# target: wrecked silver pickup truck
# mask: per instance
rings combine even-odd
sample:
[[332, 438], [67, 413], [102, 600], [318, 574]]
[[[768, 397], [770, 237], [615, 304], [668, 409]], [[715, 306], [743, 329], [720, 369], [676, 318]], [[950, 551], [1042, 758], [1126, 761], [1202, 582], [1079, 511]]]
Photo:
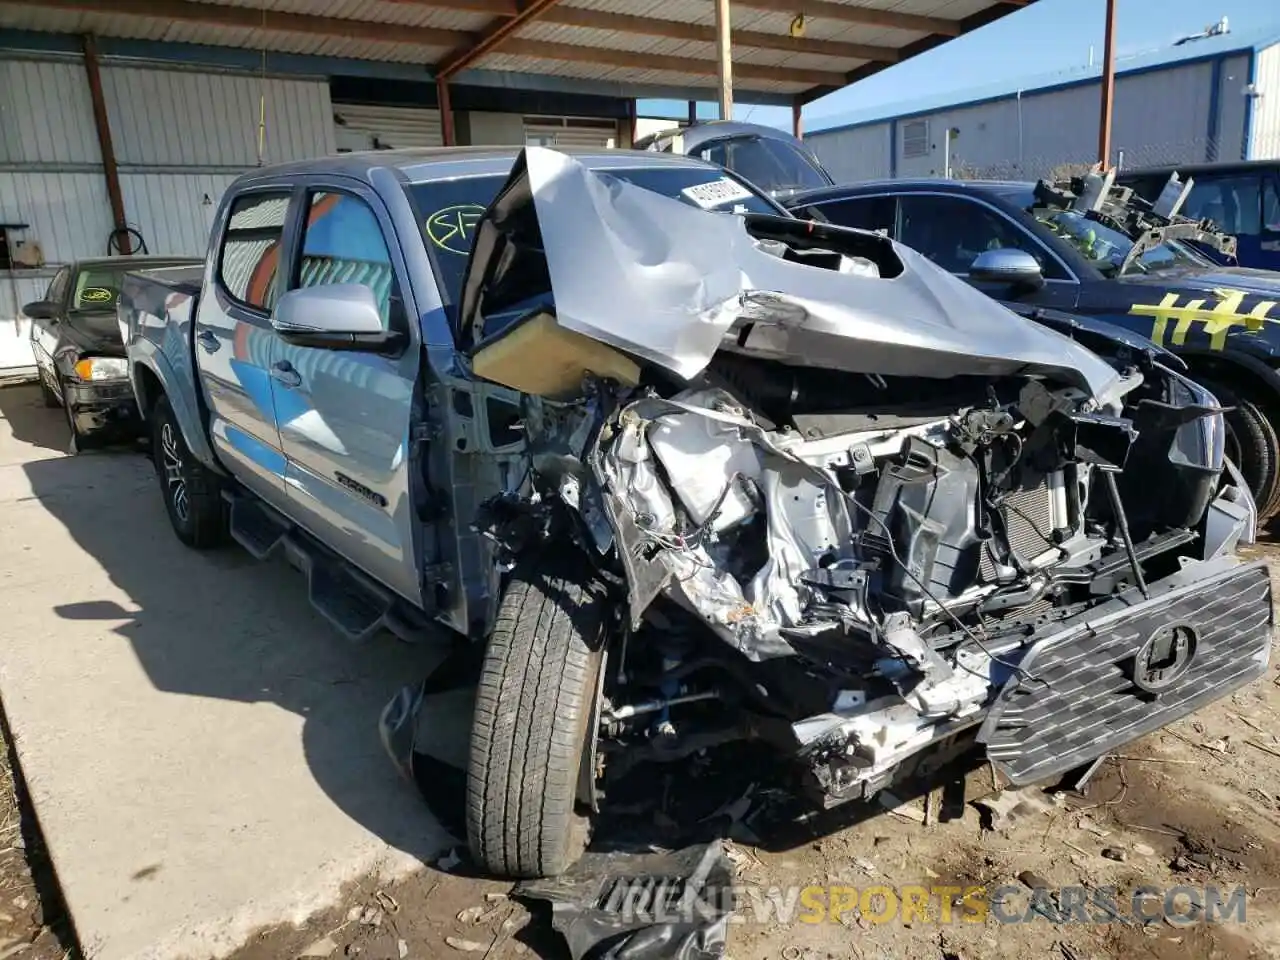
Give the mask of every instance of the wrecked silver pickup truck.
[[1273, 616], [1267, 568], [1234, 555], [1253, 536], [1254, 507], [1235, 469], [1223, 461], [1223, 418], [1212, 395], [1151, 357], [1112, 361], [1017, 315], [883, 236], [765, 215], [717, 216], [624, 184], [609, 184], [567, 156], [529, 150], [481, 222], [461, 300], [459, 344], [473, 373], [523, 392], [527, 446], [520, 484], [488, 502], [480, 520], [512, 566], [480, 685], [495, 696], [475, 717], [470, 818], [474, 851], [489, 866], [520, 875], [563, 867], [562, 810], [520, 789], [510, 764], [545, 764], [548, 785], [576, 778], [578, 800], [599, 802], [600, 774], [746, 737], [765, 739], [795, 758], [822, 803], [866, 797], [909, 769], [926, 748], [981, 743], [1003, 774], [1017, 785], [1067, 771], [1235, 689], [1266, 669]]
[[1081, 327], [1075, 340], [1016, 315], [887, 237], [793, 219], [734, 176], [689, 158], [612, 151], [582, 157], [534, 147], [514, 155], [472, 151], [355, 155], [257, 171], [232, 184], [218, 214], [203, 275], [133, 275], [120, 301], [138, 403], [153, 427], [159, 481], [176, 533], [196, 547], [230, 534], [260, 557], [281, 549], [309, 576], [312, 601], [353, 638], [385, 627], [408, 637], [429, 617], [484, 644], [466, 775], [466, 832], [479, 867], [508, 877], [559, 874], [576, 858], [586, 819], [625, 770], [748, 738], [776, 746], [826, 805], [868, 796], [920, 760], [979, 741], [1008, 778], [1022, 784], [1074, 767], [1235, 689], [1266, 669], [1272, 613], [1267, 569], [1235, 554], [1254, 534], [1255, 506], [1223, 451], [1223, 419], [1214, 397], [1124, 336]]

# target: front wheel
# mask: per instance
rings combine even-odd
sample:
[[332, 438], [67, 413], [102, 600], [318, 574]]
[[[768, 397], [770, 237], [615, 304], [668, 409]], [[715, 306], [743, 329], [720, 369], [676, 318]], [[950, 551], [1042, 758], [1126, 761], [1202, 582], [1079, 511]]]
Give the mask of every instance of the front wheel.
[[192, 455], [167, 398], [161, 396], [151, 411], [152, 433], [152, 454], [164, 501], [175, 534], [187, 545], [197, 549], [215, 547], [225, 542], [228, 528], [227, 512], [216, 475]]
[[576, 809], [580, 770], [588, 738], [595, 736], [592, 719], [610, 605], [605, 591], [573, 562], [543, 559], [517, 568], [507, 585], [487, 647], [476, 697], [468, 768], [467, 833], [473, 858], [484, 871], [513, 879], [559, 875], [578, 858], [586, 842], [586, 826]]
[[1236, 464], [1249, 487], [1256, 504], [1260, 521], [1266, 520], [1280, 510], [1280, 444], [1275, 430], [1262, 407], [1241, 393], [1217, 383], [1204, 383], [1224, 407], [1232, 408], [1224, 415], [1227, 432], [1226, 455]]

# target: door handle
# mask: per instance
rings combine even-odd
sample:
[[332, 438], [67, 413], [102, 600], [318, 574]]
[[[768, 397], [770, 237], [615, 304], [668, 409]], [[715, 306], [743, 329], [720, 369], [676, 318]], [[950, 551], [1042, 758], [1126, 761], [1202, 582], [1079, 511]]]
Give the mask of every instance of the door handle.
[[204, 330], [198, 334], [196, 339], [204, 350], [209, 353], [213, 353], [219, 349], [221, 344], [219, 339], [216, 334], [208, 330]]
[[299, 386], [302, 381], [301, 376], [288, 360], [282, 360], [272, 364], [270, 376], [283, 385], [290, 388]]

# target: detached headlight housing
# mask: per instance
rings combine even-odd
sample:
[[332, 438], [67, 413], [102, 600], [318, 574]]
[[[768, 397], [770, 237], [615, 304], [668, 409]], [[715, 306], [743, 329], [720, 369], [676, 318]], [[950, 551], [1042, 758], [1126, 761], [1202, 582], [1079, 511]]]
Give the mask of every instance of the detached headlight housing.
[[128, 378], [128, 367], [127, 360], [123, 358], [112, 358], [97, 357], [83, 359], [77, 362], [73, 368], [81, 381], [97, 381]]

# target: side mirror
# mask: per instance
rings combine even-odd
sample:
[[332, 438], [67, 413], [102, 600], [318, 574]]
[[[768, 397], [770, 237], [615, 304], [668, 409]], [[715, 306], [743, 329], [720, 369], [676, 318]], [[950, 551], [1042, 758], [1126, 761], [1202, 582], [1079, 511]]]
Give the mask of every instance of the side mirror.
[[22, 311], [28, 318], [42, 320], [57, 320], [58, 306], [55, 302], [43, 300], [27, 303], [22, 307]]
[[408, 340], [404, 333], [385, 329], [378, 303], [371, 289], [363, 284], [340, 283], [292, 289], [280, 297], [273, 312], [272, 324], [275, 331], [284, 341], [300, 346], [336, 350], [388, 353], [401, 351]]
[[969, 271], [969, 278], [974, 281], [1005, 284], [1032, 290], [1040, 288], [1044, 283], [1044, 278], [1039, 264], [1030, 253], [1017, 249], [998, 249], [985, 251], [974, 260]]

